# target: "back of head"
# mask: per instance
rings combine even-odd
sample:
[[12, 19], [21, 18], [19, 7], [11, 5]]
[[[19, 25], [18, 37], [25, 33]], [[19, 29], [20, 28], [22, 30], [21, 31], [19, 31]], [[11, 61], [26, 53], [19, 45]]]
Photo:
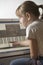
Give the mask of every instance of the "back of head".
[[39, 7], [43, 8], [43, 6], [41, 4], [40, 6], [36, 4], [32, 1], [26, 1], [23, 3], [17, 8], [16, 13], [18, 15], [25, 14], [27, 12], [31, 14], [32, 15], [33, 15], [38, 18], [40, 14], [39, 9]]

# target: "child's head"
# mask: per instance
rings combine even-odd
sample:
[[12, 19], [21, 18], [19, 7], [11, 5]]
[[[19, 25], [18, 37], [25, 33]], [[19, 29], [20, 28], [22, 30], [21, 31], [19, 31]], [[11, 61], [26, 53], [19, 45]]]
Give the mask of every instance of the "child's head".
[[[17, 9], [16, 11], [16, 15], [20, 18], [20, 23], [21, 23], [25, 26], [29, 25], [27, 24], [29, 23], [31, 23], [29, 22], [37, 19], [38, 19], [39, 15], [40, 15], [39, 10], [39, 6], [34, 3], [35, 2], [30, 1], [26, 1], [20, 5]], [[40, 7], [41, 7], [41, 6], [40, 5]]]

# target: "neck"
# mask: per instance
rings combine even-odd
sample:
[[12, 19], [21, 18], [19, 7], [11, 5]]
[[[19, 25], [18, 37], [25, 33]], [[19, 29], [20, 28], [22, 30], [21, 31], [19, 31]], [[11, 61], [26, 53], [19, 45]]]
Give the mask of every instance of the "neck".
[[26, 27], [33, 22], [37, 20], [38, 20], [38, 18], [34, 16], [32, 16], [26, 26]]

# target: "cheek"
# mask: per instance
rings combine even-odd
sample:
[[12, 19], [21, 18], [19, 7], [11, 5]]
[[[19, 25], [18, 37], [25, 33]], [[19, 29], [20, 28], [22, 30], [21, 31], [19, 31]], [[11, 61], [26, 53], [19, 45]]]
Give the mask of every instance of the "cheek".
[[24, 19], [24, 25], [28, 24], [27, 23], [27, 19], [25, 17]]
[[22, 24], [24, 23], [24, 19], [22, 17], [20, 20], [21, 25]]
[[24, 17], [20, 19], [20, 23], [21, 25], [26, 26], [27, 22], [27, 21], [26, 17]]

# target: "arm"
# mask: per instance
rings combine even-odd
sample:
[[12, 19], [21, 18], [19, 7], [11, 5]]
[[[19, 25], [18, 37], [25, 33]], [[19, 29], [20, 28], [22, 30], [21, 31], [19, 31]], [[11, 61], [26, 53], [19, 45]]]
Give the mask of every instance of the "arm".
[[37, 40], [35, 39], [31, 39], [30, 42], [30, 55], [32, 59], [33, 57], [35, 60], [38, 56], [38, 47]]
[[13, 46], [17, 45], [28, 46], [30, 47], [30, 54], [31, 58], [37, 58], [38, 54], [38, 47], [36, 39], [28, 39], [28, 40], [17, 42], [18, 41], [13, 42]]
[[32, 58], [36, 59], [38, 56], [38, 45], [36, 31], [37, 33], [37, 29], [33, 24], [32, 28], [30, 25], [26, 30], [26, 38], [30, 41], [29, 46], [30, 44], [29, 48], [30, 46], [30, 54], [31, 58]]
[[17, 44], [24, 46], [30, 46], [30, 41], [29, 40], [25, 40], [23, 41], [19, 41]]
[[24, 40], [26, 41], [17, 41], [11, 42], [13, 46], [21, 45], [22, 46], [29, 46], [30, 41], [28, 40]]
[[31, 47], [30, 48], [30, 54], [31, 58], [37, 59], [36, 58], [38, 57], [38, 47], [37, 40], [35, 39], [29, 39], [25, 41], [20, 43], [22, 45]]

